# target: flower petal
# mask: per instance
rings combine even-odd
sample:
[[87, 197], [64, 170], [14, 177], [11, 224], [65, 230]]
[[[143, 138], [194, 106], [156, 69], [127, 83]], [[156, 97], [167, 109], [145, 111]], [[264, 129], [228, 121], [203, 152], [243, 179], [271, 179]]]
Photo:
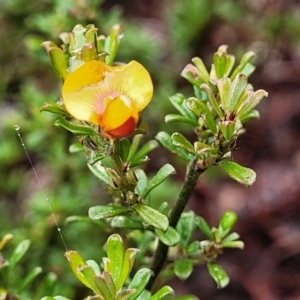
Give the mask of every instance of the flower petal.
[[98, 119], [96, 115], [101, 115], [104, 110], [104, 101], [103, 94], [105, 87], [99, 83], [103, 82], [103, 78], [105, 73], [105, 64], [97, 61], [89, 61], [78, 68], [68, 76], [64, 83], [62, 90], [62, 95], [64, 104], [69, 113], [77, 119], [87, 121], [94, 122]]
[[121, 137], [125, 137], [133, 133], [134, 130], [136, 126], [136, 122], [134, 118], [132, 117], [130, 117], [126, 122], [119, 127], [115, 129], [111, 130], [107, 132], [111, 137], [116, 138]]
[[110, 81], [109, 84], [112, 89], [120, 91], [124, 95], [128, 96], [131, 100], [136, 108], [141, 111], [147, 106], [151, 99], [153, 94], [153, 86], [150, 75], [146, 69], [139, 63], [135, 61], [132, 61], [126, 65], [114, 67], [107, 67], [114, 72], [113, 76]]
[[107, 132], [111, 130], [119, 127], [123, 124], [131, 117], [137, 122], [138, 118], [138, 112], [135, 107], [131, 107], [131, 101], [124, 96], [120, 96], [109, 102], [101, 119], [100, 124], [100, 125], [105, 132]]

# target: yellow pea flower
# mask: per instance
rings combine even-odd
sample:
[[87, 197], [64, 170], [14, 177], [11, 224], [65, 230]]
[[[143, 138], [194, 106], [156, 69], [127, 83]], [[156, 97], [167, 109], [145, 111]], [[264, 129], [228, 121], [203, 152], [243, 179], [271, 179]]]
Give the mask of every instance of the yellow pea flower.
[[133, 132], [139, 119], [139, 113], [147, 106], [151, 99], [153, 94], [153, 85], [149, 73], [142, 65], [135, 61], [119, 66], [110, 66], [100, 61], [93, 60], [85, 63], [70, 74], [66, 79], [63, 85], [62, 92], [62, 96], [65, 107], [70, 114], [77, 119], [99, 125], [103, 133], [115, 138], [128, 136]]

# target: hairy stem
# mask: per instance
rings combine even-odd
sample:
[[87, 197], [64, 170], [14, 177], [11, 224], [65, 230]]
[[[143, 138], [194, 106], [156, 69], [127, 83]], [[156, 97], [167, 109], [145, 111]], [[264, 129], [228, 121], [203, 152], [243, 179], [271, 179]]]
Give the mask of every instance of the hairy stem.
[[[187, 204], [199, 177], [204, 170], [200, 169], [198, 164], [198, 160], [196, 157], [190, 164], [187, 171], [186, 175], [179, 194], [177, 199], [170, 213], [169, 218], [169, 226], [176, 227], [178, 221]], [[154, 255], [153, 263], [151, 268], [155, 275], [151, 278], [147, 288], [150, 290], [153, 285], [155, 280], [160, 272], [163, 268], [165, 264], [167, 257], [169, 247], [161, 242], [159, 242], [158, 246]]]

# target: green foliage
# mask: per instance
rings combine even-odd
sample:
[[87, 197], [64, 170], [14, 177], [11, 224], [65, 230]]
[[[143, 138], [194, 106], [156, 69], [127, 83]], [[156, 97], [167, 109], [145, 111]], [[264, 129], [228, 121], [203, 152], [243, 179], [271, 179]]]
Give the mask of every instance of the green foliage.
[[[1, 9], [0, 17], [5, 25], [0, 30], [3, 46], [0, 56], [2, 64], [0, 85], [1, 105], [0, 189], [1, 193], [0, 221], [1, 235], [11, 231], [16, 238], [6, 246], [5, 237], [0, 244], [0, 249], [5, 261], [0, 271], [0, 295], [39, 299], [46, 294], [52, 295], [43, 299], [74, 299], [80, 283], [73, 278], [62, 256], [62, 244], [44, 195], [50, 198], [51, 207], [66, 238], [68, 247], [76, 248], [85, 257], [101, 257], [105, 254], [102, 248], [108, 236], [117, 229], [125, 233], [125, 245], [134, 245], [141, 251], [135, 258], [137, 268], [143, 265], [149, 266], [158, 239], [167, 246], [176, 246], [180, 259], [172, 262], [176, 276], [183, 279], [188, 277], [195, 264], [204, 263], [220, 288], [225, 286], [228, 278], [216, 261], [219, 249], [244, 247], [237, 233], [230, 233], [235, 218], [233, 213], [226, 212], [217, 228], [211, 228], [203, 218], [190, 212], [184, 213], [176, 226], [169, 226], [168, 216], [175, 202], [178, 183], [170, 177], [183, 164], [175, 158], [162, 156], [156, 161], [154, 151], [161, 145], [187, 163], [196, 158], [202, 170], [218, 163], [233, 179], [249, 187], [255, 182], [255, 172], [226, 159], [231, 156], [237, 138], [243, 131], [244, 123], [259, 116], [258, 111], [254, 109], [267, 94], [263, 90], [253, 91], [247, 80], [254, 69], [252, 62], [255, 53], [247, 51], [234, 68], [234, 56], [228, 54], [224, 45], [212, 56], [213, 68], [209, 72], [205, 66], [207, 59], [195, 57], [181, 73], [192, 84], [195, 94], [186, 96], [188, 89], [184, 86], [175, 94], [175, 83], [184, 61], [195, 52], [192, 46], [196, 38], [203, 39], [203, 35], [213, 24], [213, 20], [227, 20], [228, 24], [241, 21], [244, 17], [240, 3], [216, 1], [179, 1], [172, 3], [164, 17], [169, 25], [169, 37], [158, 37], [132, 19], [124, 19], [117, 7], [103, 12], [100, 1], [60, 1], [29, 3], [25, 7], [21, 1], [6, 1]], [[55, 70], [63, 80], [79, 63], [97, 58], [111, 64], [115, 61], [127, 61], [133, 58], [143, 62], [151, 72], [156, 86], [156, 95], [147, 115], [149, 140], [142, 135], [121, 139], [111, 144], [97, 135], [97, 129], [69, 118], [59, 99], [59, 81], [55, 78], [40, 44], [46, 39], [58, 37], [60, 32], [74, 28], [74, 35], [62, 35], [64, 44], [73, 57], [67, 59], [59, 41], [44, 43]], [[89, 287], [101, 292], [105, 299], [149, 299], [161, 299], [173, 291], [167, 285], [152, 295], [148, 291], [133, 292], [135, 286], [143, 290], [152, 274], [149, 269], [141, 269], [134, 281], [127, 274], [132, 267], [134, 253], [124, 251], [123, 267], [114, 269], [114, 276], [104, 270], [100, 275], [94, 264], [72, 254], [71, 266], [77, 265], [79, 269], [73, 270]], [[286, 26], [268, 14], [264, 20], [270, 39], [279, 35], [294, 36], [297, 28], [291, 19], [297, 20], [292, 11], [281, 19]], [[30, 175], [32, 171], [13, 125], [18, 125], [28, 151], [42, 182], [42, 190]], [[22, 212], [11, 218], [7, 216], [6, 209], [18, 206]], [[207, 240], [201, 241], [192, 239], [196, 230], [203, 232]], [[127, 287], [118, 294], [113, 286], [123, 284]], [[125, 35], [120, 46], [122, 30], [117, 24], [125, 24]], [[83, 25], [94, 23], [96, 26], [75, 26], [79, 19]], [[52, 127], [53, 116], [44, 112], [59, 114]], [[245, 46], [235, 47], [233, 52], [243, 51]], [[145, 134], [144, 123], [136, 130]], [[177, 299], [195, 299], [195, 296], [182, 296]], [[171, 105], [179, 112], [173, 115]], [[191, 139], [191, 131], [195, 131], [195, 139]], [[165, 113], [167, 126], [162, 124]], [[86, 153], [88, 168], [84, 156], [80, 152]], [[106, 189], [99, 187], [99, 179]], [[58, 292], [67, 296], [53, 296]], [[171, 93], [170, 104], [166, 99]], [[91, 286], [91, 278], [97, 278]], [[116, 153], [112, 160], [106, 159]], [[93, 179], [89, 170], [97, 177]], [[131, 290], [126, 280], [131, 282]]]
[[[94, 261], [84, 261], [79, 253], [75, 251], [67, 251], [65, 255], [75, 276], [87, 287], [92, 290], [94, 294], [85, 298], [86, 299], [113, 300], [123, 300], [127, 299], [134, 300], [138, 298], [144, 290], [149, 280], [152, 275], [152, 271], [148, 268], [141, 268], [134, 274], [133, 278], [129, 278], [133, 265], [136, 256], [139, 251], [139, 249], [132, 248], [124, 249], [124, 244], [122, 238], [117, 234], [113, 234], [108, 238], [106, 246], [107, 257], [103, 257], [103, 271], [101, 272], [100, 266]], [[173, 290], [168, 286], [165, 286], [152, 296], [149, 294], [149, 299], [162, 299], [169, 294], [173, 294]], [[43, 300], [52, 299], [65, 299], [60, 296], [52, 297], [48, 296], [43, 298]]]

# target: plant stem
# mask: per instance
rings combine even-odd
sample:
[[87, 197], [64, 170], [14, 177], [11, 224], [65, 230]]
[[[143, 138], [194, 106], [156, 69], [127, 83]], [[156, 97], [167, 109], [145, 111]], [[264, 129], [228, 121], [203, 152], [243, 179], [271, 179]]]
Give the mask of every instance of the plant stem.
[[[176, 201], [170, 213], [169, 218], [169, 226], [176, 227], [178, 221], [187, 204], [199, 177], [204, 170], [199, 168], [198, 159], [194, 158], [191, 162], [189, 166], [183, 183], [180, 192]], [[151, 268], [154, 273], [154, 275], [150, 280], [146, 289], [150, 290], [153, 285], [155, 280], [160, 272], [163, 268], [165, 264], [167, 257], [169, 247], [163, 244], [160, 240], [158, 246], [154, 255], [153, 263]]]
[[134, 189], [137, 183], [136, 178], [134, 175], [132, 170], [130, 169], [125, 168], [124, 164], [118, 152], [114, 149], [110, 156], [115, 167], [116, 172], [117, 172], [121, 179], [121, 181], [125, 191], [134, 191]]

